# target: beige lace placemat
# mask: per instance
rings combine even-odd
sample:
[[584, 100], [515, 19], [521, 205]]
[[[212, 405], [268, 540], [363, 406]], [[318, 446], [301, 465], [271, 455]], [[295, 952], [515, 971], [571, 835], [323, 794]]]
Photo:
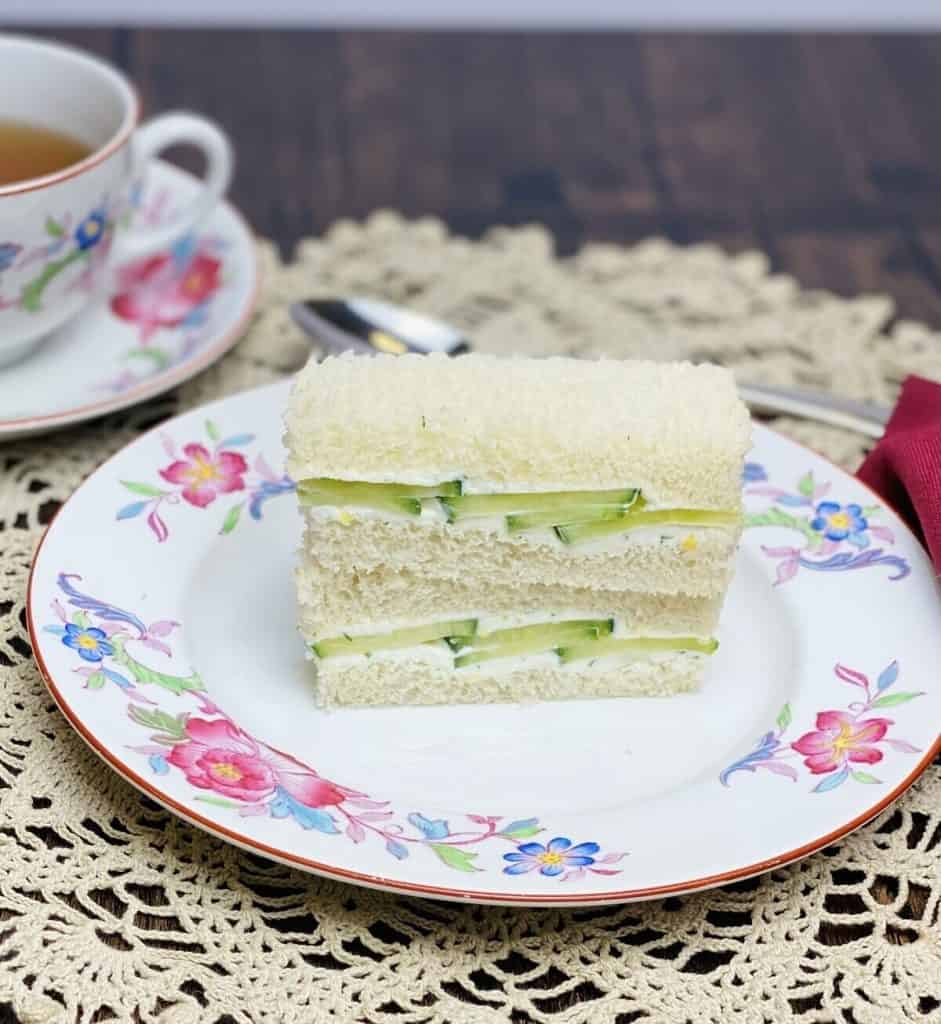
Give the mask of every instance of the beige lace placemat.
[[[797, 1021], [873, 1024], [941, 1019], [941, 775], [937, 765], [881, 819], [823, 853], [749, 882], [693, 896], [606, 909], [534, 911], [459, 906], [380, 894], [318, 879], [250, 856], [167, 815], [96, 760], [56, 711], [30, 657], [23, 607], [27, 569], [45, 521], [90, 470], [159, 417], [221, 395], [264, 383], [300, 366], [310, 349], [285, 312], [288, 301], [314, 293], [370, 293], [443, 316], [463, 327], [482, 350], [714, 358], [755, 379], [825, 388], [889, 402], [907, 371], [941, 379], [941, 336], [918, 324], [891, 324], [892, 303], [884, 297], [843, 298], [800, 290], [792, 279], [773, 275], [759, 252], [730, 257], [712, 246], [678, 248], [658, 239], [629, 248], [593, 244], [567, 262], [555, 259], [550, 238], [540, 229], [497, 230], [477, 242], [449, 236], [439, 223], [378, 214], [365, 225], [337, 224], [325, 239], [303, 243], [293, 264], [281, 265], [270, 246], [261, 246], [266, 281], [259, 311], [246, 338], [228, 357], [175, 395], [93, 426], [0, 446], [0, 684], [0, 994], [22, 1021], [313, 1022], [328, 1020], [404, 1024], [463, 1021], [757, 1024]], [[776, 426], [854, 469], [864, 448], [859, 437], [783, 419]]]

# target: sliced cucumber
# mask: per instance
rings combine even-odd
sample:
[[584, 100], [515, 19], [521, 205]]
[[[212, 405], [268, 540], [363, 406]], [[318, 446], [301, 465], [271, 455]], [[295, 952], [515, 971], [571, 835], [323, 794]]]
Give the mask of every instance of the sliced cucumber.
[[738, 512], [685, 509], [630, 512], [618, 519], [589, 522], [569, 522], [555, 526], [555, 533], [563, 543], [571, 544], [617, 534], [641, 527], [655, 525], [661, 526], [676, 525], [700, 527], [735, 527], [742, 521]]
[[546, 509], [578, 508], [588, 505], [613, 505], [629, 507], [638, 499], [640, 493], [635, 487], [616, 490], [596, 491], [541, 492], [485, 494], [465, 494], [456, 497], [446, 496], [439, 499], [450, 521], [468, 518], [540, 511]]
[[413, 516], [421, 515], [421, 499], [449, 495], [460, 495], [463, 486], [460, 480], [428, 486], [386, 483], [370, 483], [323, 478], [308, 478], [298, 484], [299, 501], [306, 506], [363, 507]]
[[606, 636], [574, 644], [559, 646], [558, 653], [561, 661], [565, 663], [592, 658], [615, 656], [621, 654], [649, 654], [676, 651], [686, 651], [711, 655], [718, 647], [718, 641], [714, 639], [704, 640], [693, 637], [673, 637], [629, 638]]
[[476, 632], [477, 619], [466, 619], [449, 621], [397, 630], [381, 634], [337, 637], [317, 641], [311, 644], [311, 649], [320, 658], [347, 655], [369, 654], [375, 651], [388, 650], [417, 646], [430, 642], [457, 637], [470, 641]]
[[349, 481], [330, 478], [307, 478], [298, 483], [299, 492], [312, 491], [334, 495], [337, 499], [338, 503], [353, 495], [377, 495], [383, 497], [397, 497], [426, 498], [461, 495], [463, 487], [462, 480], [447, 481], [432, 485], [427, 485]]
[[496, 647], [528, 641], [540, 643], [548, 650], [572, 639], [584, 636], [586, 632], [595, 636], [607, 636], [613, 631], [614, 619], [602, 619], [568, 620], [501, 629], [489, 633], [476, 635], [472, 641], [474, 649]]
[[423, 498], [428, 497], [458, 496], [462, 494], [463, 484], [461, 480], [447, 481], [431, 485], [427, 485], [349, 481], [330, 478], [307, 478], [298, 483], [298, 490], [313, 490], [324, 493], [333, 493], [340, 499], [352, 493], [380, 494], [386, 496]]
[[[545, 641], [542, 637], [535, 636], [522, 639], [512, 643], [506, 643], [491, 647], [476, 647], [455, 657], [454, 664], [455, 669], [504, 658], [554, 652], [554, 645]], [[580, 635], [573, 632], [568, 639], [574, 644], [580, 642], [590, 643], [598, 637], [596, 627], [583, 628]]]
[[626, 505], [586, 505], [569, 507], [561, 506], [540, 510], [508, 515], [505, 519], [508, 532], [512, 534], [540, 528], [554, 527], [560, 523], [589, 522], [606, 521], [623, 518], [632, 506]]
[[300, 504], [306, 507], [327, 507], [344, 508], [357, 507], [417, 517], [421, 515], [422, 505], [419, 498], [362, 494], [355, 494], [340, 499], [334, 494], [299, 488], [298, 493]]

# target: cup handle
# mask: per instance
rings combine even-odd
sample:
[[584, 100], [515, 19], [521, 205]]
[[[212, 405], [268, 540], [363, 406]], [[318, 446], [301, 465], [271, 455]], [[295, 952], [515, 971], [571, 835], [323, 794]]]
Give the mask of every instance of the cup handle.
[[155, 117], [137, 130], [131, 141], [133, 179], [137, 179], [144, 171], [148, 162], [157, 154], [168, 147], [181, 144], [194, 146], [204, 153], [206, 160], [206, 173], [202, 188], [196, 197], [169, 222], [156, 226], [132, 227], [117, 235], [114, 246], [114, 259], [119, 262], [143, 256], [169, 246], [202, 222], [226, 191], [231, 180], [234, 164], [231, 144], [220, 128], [208, 119], [185, 112], [172, 112]]

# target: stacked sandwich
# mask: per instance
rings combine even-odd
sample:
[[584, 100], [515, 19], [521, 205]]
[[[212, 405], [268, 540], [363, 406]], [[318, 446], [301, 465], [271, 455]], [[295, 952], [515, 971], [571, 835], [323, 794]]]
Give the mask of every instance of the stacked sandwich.
[[695, 689], [710, 654], [741, 528], [740, 470], [749, 442], [749, 419], [728, 372], [713, 366], [635, 362], [380, 355], [312, 361], [295, 382], [287, 417], [288, 470], [296, 481], [305, 527], [297, 579], [300, 630], [316, 661], [319, 699], [324, 705], [419, 704], [670, 694]]

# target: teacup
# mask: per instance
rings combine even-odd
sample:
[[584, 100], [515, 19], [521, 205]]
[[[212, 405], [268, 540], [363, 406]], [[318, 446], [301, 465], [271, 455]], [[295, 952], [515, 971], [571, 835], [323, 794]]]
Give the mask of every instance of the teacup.
[[[24, 122], [67, 134], [90, 148], [89, 156], [46, 176], [0, 185], [0, 365], [21, 358], [51, 333], [79, 314], [94, 295], [107, 288], [115, 264], [171, 245], [203, 220], [228, 188], [233, 164], [230, 142], [221, 130], [207, 119], [183, 112], [164, 114], [139, 127], [139, 98], [129, 81], [111, 65], [72, 48], [17, 35], [0, 34], [0, 119]], [[145, 227], [117, 225], [125, 220], [133, 187], [141, 178], [150, 159], [162, 149], [186, 143], [203, 151], [206, 161], [205, 183], [197, 198], [166, 224]]]

